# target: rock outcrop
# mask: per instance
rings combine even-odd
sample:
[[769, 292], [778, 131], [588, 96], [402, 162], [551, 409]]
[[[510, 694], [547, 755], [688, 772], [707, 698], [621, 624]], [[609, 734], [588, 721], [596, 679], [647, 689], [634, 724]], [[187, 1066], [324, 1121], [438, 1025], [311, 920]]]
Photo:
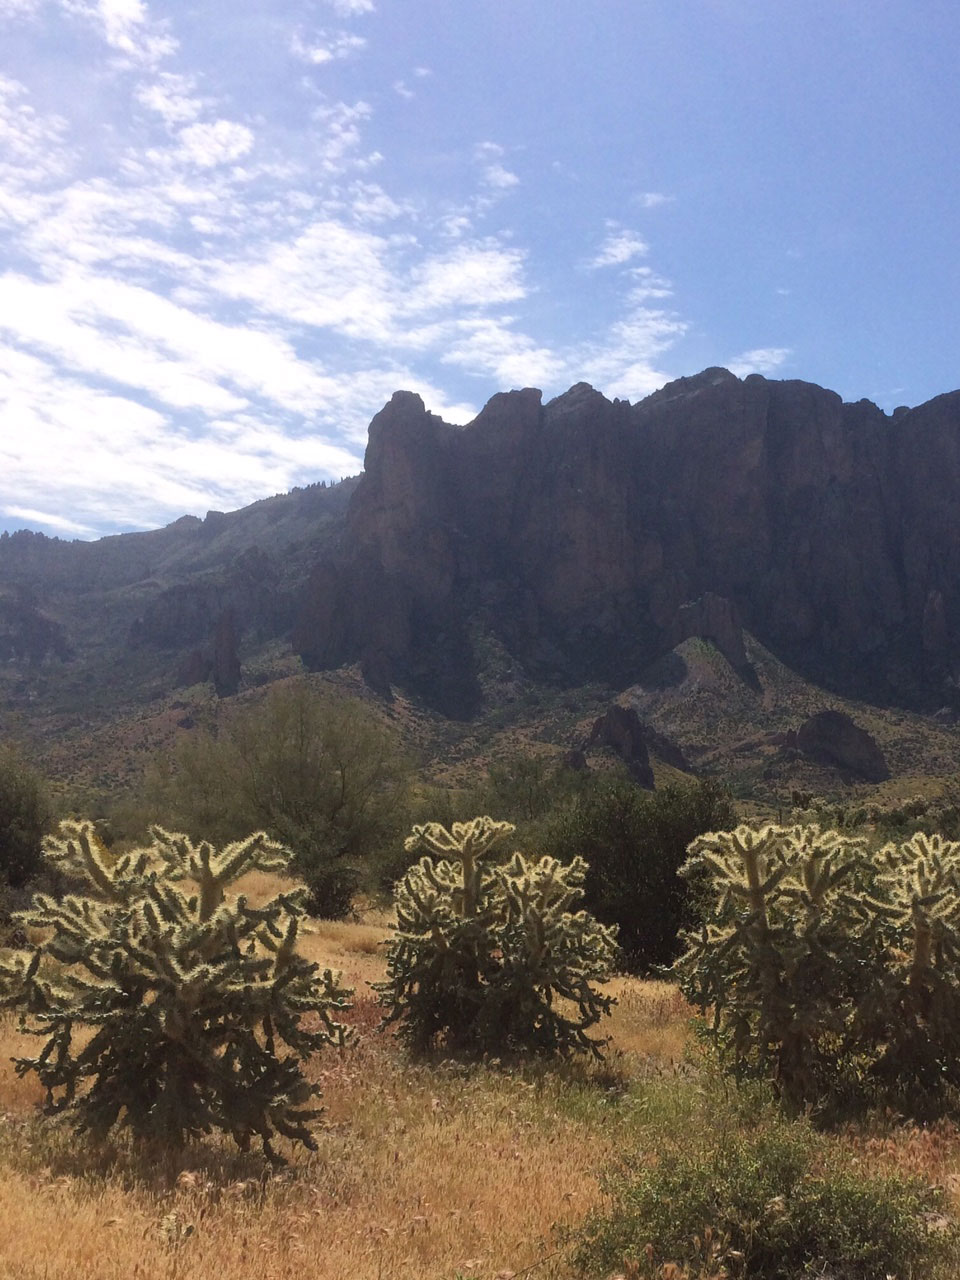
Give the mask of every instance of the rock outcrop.
[[648, 789], [654, 789], [654, 777], [643, 726], [635, 710], [614, 703], [595, 722], [581, 750], [583, 757], [593, 748], [609, 748], [625, 764], [632, 778], [641, 786]]
[[745, 678], [753, 680], [755, 675], [748, 659], [744, 644], [743, 629], [735, 606], [726, 598], [707, 592], [700, 599], [680, 606], [674, 630], [675, 644], [692, 637], [697, 637], [711, 641], [736, 672]]
[[889, 779], [890, 773], [881, 749], [871, 735], [859, 726], [845, 713], [834, 710], [825, 710], [811, 716], [801, 724], [795, 735], [795, 748], [805, 757], [816, 762], [836, 766], [847, 779], [876, 783]]

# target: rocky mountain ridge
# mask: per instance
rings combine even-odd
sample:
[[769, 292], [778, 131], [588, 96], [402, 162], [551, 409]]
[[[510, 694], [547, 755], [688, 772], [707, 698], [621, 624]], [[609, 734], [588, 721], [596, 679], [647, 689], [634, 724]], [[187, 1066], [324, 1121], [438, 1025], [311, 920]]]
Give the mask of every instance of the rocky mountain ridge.
[[960, 391], [888, 416], [868, 401], [849, 404], [817, 385], [710, 370], [672, 383], [638, 403], [608, 399], [583, 382], [546, 404], [534, 388], [497, 394], [467, 427], [447, 425], [410, 392], [398, 392], [372, 421], [363, 476], [334, 486], [310, 486], [233, 513], [184, 518], [163, 530], [74, 544], [24, 533], [0, 538], [0, 711], [57, 701], [81, 710], [111, 697], [142, 702], [184, 684], [211, 679], [223, 695], [247, 683], [264, 646], [290, 650], [316, 671], [359, 663], [370, 686], [383, 693], [402, 688], [445, 715], [469, 719], [502, 689], [530, 681], [563, 686], [597, 681], [618, 689], [639, 683], [678, 644], [695, 635], [712, 642], [743, 681], [752, 679], [743, 630], [790, 667], [838, 694], [932, 710], [954, 698], [960, 649]]
[[466, 428], [447, 425], [410, 392], [398, 392], [371, 423], [364, 473], [351, 501], [337, 552], [315, 566], [293, 640], [306, 665], [319, 670], [359, 661], [374, 688], [402, 685], [451, 716], [471, 716], [481, 704], [482, 637], [492, 637], [521, 668], [538, 679], [572, 684], [595, 679], [626, 686], [692, 628], [736, 646], [734, 616], [766, 647], [808, 677], [840, 692], [917, 706], [952, 696], [960, 651], [960, 391], [888, 416], [867, 400], [849, 404], [817, 385], [711, 370], [679, 380], [636, 404], [608, 399], [582, 382], [546, 405], [533, 388], [496, 395]]

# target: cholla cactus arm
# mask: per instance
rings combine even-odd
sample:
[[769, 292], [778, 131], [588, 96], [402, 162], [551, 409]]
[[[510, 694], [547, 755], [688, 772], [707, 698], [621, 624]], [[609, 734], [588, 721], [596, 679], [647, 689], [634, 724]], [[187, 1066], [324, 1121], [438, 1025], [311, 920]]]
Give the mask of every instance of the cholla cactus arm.
[[581, 896], [587, 865], [579, 858], [566, 866], [549, 857], [532, 863], [521, 854], [515, 854], [508, 867], [497, 869], [508, 910], [502, 938], [503, 963], [498, 980], [498, 1015], [518, 1044], [526, 1043], [564, 1054], [585, 1049], [598, 1054], [603, 1042], [593, 1040], [585, 1034], [616, 1002], [591, 984], [609, 979], [617, 952], [614, 930], [600, 925], [586, 913], [569, 911]]
[[70, 876], [87, 881], [107, 900], [117, 900], [123, 886], [124, 892], [128, 881], [126, 876], [117, 879], [107, 851], [97, 836], [93, 822], [68, 820], [61, 823], [59, 836], [45, 836], [43, 843], [43, 852], [46, 859]]
[[[462, 911], [465, 916], [476, 915], [482, 898], [483, 864], [492, 853], [496, 845], [516, 830], [509, 822], [498, 822], [486, 815], [465, 823], [454, 823], [449, 831], [441, 825], [434, 823], [414, 827], [412, 835], [405, 842], [405, 847], [409, 852], [423, 845], [433, 855], [443, 860], [450, 858], [459, 865], [457, 872], [460, 882], [457, 890], [462, 896]], [[429, 878], [432, 870], [428, 861], [423, 873]]]

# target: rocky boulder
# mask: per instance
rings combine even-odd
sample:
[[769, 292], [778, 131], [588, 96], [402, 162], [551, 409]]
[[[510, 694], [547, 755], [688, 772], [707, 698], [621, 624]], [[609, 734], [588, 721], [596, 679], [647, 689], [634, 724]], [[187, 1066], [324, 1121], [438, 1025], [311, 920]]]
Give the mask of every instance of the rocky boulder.
[[873, 737], [859, 726], [845, 713], [833, 710], [825, 710], [810, 717], [796, 731], [795, 744], [798, 751], [810, 760], [836, 766], [847, 778], [876, 783], [889, 779], [890, 772], [882, 752]]

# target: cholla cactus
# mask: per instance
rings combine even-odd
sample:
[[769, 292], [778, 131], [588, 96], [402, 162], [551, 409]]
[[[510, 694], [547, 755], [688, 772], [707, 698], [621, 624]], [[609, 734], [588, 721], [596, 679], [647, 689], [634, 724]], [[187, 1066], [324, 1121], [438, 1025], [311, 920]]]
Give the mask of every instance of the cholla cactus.
[[715, 896], [699, 935], [687, 935], [687, 950], [675, 967], [683, 993], [705, 1013], [712, 1010], [711, 1035], [739, 1074], [750, 1073], [772, 1078], [788, 1106], [838, 1108], [883, 1101], [924, 1117], [941, 1108], [947, 1090], [960, 1088], [960, 844], [921, 834], [871, 855], [865, 841], [814, 826], [770, 827], [709, 834], [692, 843], [684, 874], [708, 875]]
[[[305, 913], [306, 889], [292, 889], [257, 909], [227, 891], [246, 871], [285, 871], [290, 854], [261, 832], [221, 849], [152, 827], [152, 843], [112, 859], [88, 822], [67, 822], [45, 844], [45, 855], [70, 877], [85, 880], [90, 896], [67, 895], [61, 903], [41, 893], [18, 919], [29, 926], [50, 931], [49, 940], [0, 964], [0, 1004], [20, 1006], [25, 1029], [47, 1041], [39, 1057], [16, 1060], [18, 1075], [35, 1072], [47, 1091], [47, 1111], [69, 1110], [79, 1127], [101, 1140], [116, 1124], [128, 1126], [137, 1138], [155, 1138], [174, 1144], [215, 1129], [229, 1133], [244, 1151], [256, 1134], [271, 1161], [278, 1158], [270, 1142], [276, 1133], [314, 1147], [308, 1124], [320, 1114], [313, 1102], [319, 1090], [302, 1076], [301, 1060], [324, 1045], [344, 1043], [345, 1028], [334, 1020], [350, 993], [339, 986], [339, 976], [308, 961], [296, 951], [299, 923]], [[91, 1027], [93, 1037], [74, 1048], [74, 1030]], [[318, 1020], [314, 1029], [303, 1025], [304, 1014]]]
[[601, 1043], [585, 1034], [609, 1009], [613, 1001], [590, 985], [609, 977], [616, 950], [613, 930], [600, 925], [587, 913], [570, 910], [580, 898], [586, 865], [580, 858], [566, 866], [549, 857], [533, 863], [517, 852], [506, 866], [493, 862], [495, 848], [515, 830], [511, 824], [480, 817], [447, 830], [438, 824], [415, 827], [405, 846], [410, 851], [425, 847], [430, 852], [396, 886], [397, 934], [388, 951], [388, 979], [376, 986], [388, 1011], [385, 1022], [399, 1021], [400, 1033], [412, 1047], [422, 1050], [440, 1041], [449, 1049], [462, 1052], [493, 1052], [534, 1049], [565, 1054], [586, 1049], [599, 1054]]
[[[875, 893], [865, 905], [877, 917], [888, 942], [885, 981], [876, 985], [871, 1002], [865, 1002], [859, 1012], [864, 1033], [883, 1041], [884, 1049], [874, 1073], [898, 1096], [907, 1091], [920, 1098], [936, 1098], [945, 1087], [960, 1088], [960, 843], [945, 840], [941, 836], [918, 833], [902, 845], [887, 844], [877, 856], [880, 866]], [[900, 1095], [894, 1100], [902, 1107]]]
[[863, 841], [821, 831], [817, 825], [783, 827], [771, 824], [757, 831], [744, 825], [731, 832], [710, 833], [693, 842], [682, 875], [708, 876], [715, 898], [699, 935], [686, 935], [687, 950], [674, 967], [684, 994], [704, 1012], [712, 1010], [711, 1034], [721, 1050], [731, 1055], [734, 1071], [772, 1077], [787, 1104], [796, 1109], [820, 1098], [837, 1080], [848, 1048], [851, 1007], [861, 997], [858, 985], [865, 955], [872, 953], [870, 922], [859, 909], [860, 898], [873, 873]]

